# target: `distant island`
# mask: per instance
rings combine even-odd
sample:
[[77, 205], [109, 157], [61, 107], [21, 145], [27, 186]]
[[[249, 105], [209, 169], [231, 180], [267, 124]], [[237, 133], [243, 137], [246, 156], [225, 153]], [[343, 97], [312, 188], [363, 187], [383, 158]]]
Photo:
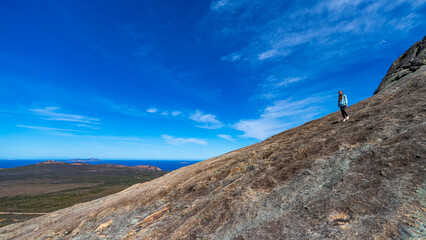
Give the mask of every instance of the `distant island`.
[[84, 165], [89, 166], [107, 167], [110, 168], [120, 168], [135, 169], [145, 171], [162, 171], [162, 169], [158, 167], [154, 166], [145, 165], [129, 166], [117, 164], [108, 164], [110, 163], [102, 164], [98, 164], [94, 165], [84, 162], [67, 162], [51, 160], [47, 160], [47, 161], [40, 162], [34, 165], [43, 165], [56, 164], [63, 165], [82, 166]]
[[103, 161], [103, 160], [95, 158], [91, 158], [87, 159], [73, 159], [67, 160], [64, 162], [92, 162]]

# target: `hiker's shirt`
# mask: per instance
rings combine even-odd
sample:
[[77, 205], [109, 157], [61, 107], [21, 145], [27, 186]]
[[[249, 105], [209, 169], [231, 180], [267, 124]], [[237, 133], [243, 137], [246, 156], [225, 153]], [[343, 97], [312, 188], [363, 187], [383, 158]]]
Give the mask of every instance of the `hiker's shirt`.
[[348, 105], [348, 102], [347, 97], [344, 93], [342, 96], [339, 96], [338, 105], [340, 109], [342, 107]]

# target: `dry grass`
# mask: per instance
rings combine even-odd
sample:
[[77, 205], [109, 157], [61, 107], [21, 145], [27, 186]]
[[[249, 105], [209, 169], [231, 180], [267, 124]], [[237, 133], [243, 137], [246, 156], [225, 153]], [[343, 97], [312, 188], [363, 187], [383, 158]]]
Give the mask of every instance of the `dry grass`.
[[[60, 191], [73, 189], [83, 187], [91, 187], [99, 185], [94, 183], [65, 183], [61, 184], [41, 183], [19, 183], [19, 181], [5, 181], [0, 184], [0, 198], [4, 197], [23, 196], [32, 195], [36, 195], [46, 193], [51, 193]], [[36, 182], [38, 180], [33, 180]]]

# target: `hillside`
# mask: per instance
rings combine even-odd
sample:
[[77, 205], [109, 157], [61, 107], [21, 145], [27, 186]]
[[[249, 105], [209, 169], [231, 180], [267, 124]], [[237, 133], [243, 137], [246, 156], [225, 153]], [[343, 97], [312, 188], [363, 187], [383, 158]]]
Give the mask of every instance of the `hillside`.
[[[83, 203], [17, 224], [7, 226], [0, 229], [0, 239], [219, 239], [409, 239], [425, 237], [425, 211], [426, 187], [425, 183], [426, 127], [426, 61], [424, 52], [426, 37], [397, 60], [417, 64], [407, 73], [388, 81], [390, 74], [406, 69], [406, 64], [393, 64], [394, 69], [386, 76], [375, 95], [348, 108], [351, 119], [342, 124], [339, 111], [274, 136], [264, 141], [175, 171], [149, 182], [135, 185], [121, 192], [89, 202]], [[404, 56], [412, 56], [407, 61]]]
[[16, 222], [22, 221], [43, 214], [34, 214], [37, 213], [45, 213], [71, 206], [77, 203], [88, 201], [118, 192], [134, 184], [148, 181], [168, 173], [156, 167], [152, 166], [139, 166], [131, 167], [119, 165], [107, 164], [94, 165], [86, 163], [70, 163], [54, 161], [46, 161], [31, 165], [12, 168], [0, 169], [0, 227]]

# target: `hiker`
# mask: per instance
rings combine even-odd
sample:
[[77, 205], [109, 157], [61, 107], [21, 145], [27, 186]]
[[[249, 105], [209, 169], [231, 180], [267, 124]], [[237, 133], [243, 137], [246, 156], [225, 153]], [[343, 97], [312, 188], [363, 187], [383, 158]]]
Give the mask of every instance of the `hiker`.
[[349, 117], [345, 110], [348, 104], [347, 96], [341, 91], [339, 91], [338, 104], [339, 107], [341, 111], [343, 118], [343, 122], [349, 119]]

